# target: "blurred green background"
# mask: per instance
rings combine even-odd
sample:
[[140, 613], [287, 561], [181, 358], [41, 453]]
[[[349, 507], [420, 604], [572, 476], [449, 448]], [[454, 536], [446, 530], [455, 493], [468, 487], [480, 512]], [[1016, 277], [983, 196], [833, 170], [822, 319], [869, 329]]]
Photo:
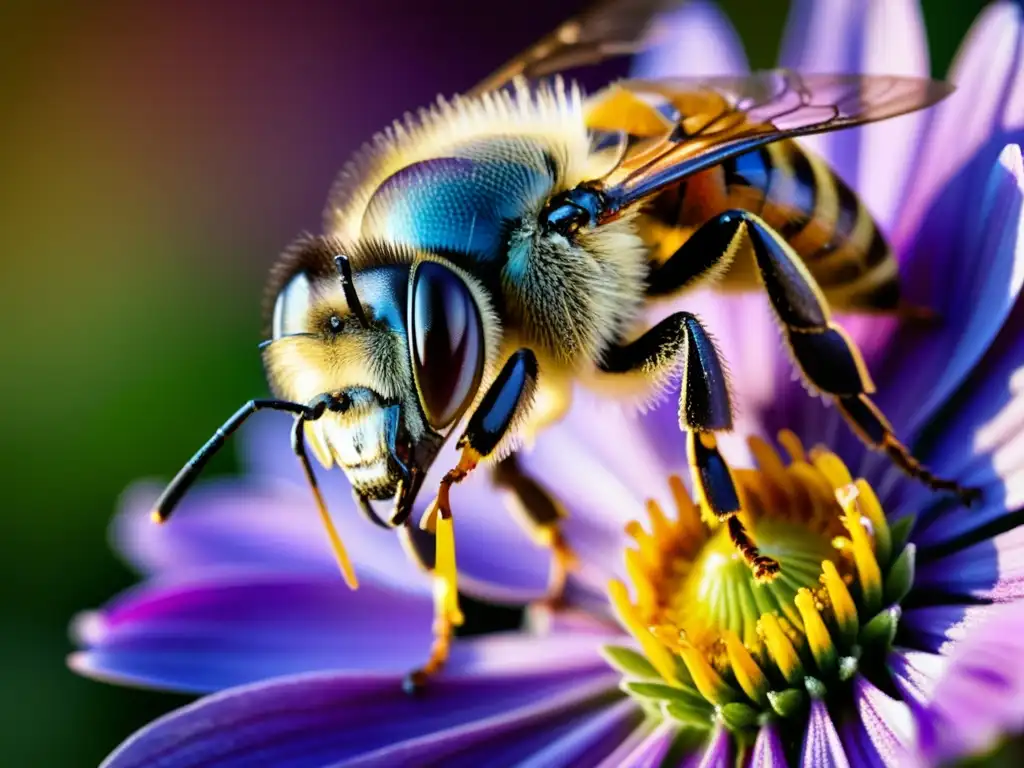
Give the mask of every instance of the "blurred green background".
[[[0, 763], [6, 766], [93, 766], [131, 731], [185, 698], [117, 688], [78, 678], [65, 668], [68, 622], [77, 611], [97, 606], [133, 579], [108, 548], [107, 525], [125, 485], [142, 475], [169, 478], [217, 424], [245, 399], [266, 392], [256, 348], [263, 277], [279, 249], [302, 229], [317, 229], [327, 188], [349, 152], [401, 112], [467, 86], [583, 3], [525, 0], [468, 10], [464, 2], [413, 3], [406, 0], [355, 2], [7, 2], [0, 11], [0, 174], [0, 377], [0, 432], [3, 511], [0, 515], [0, 664]], [[772, 66], [788, 4], [780, 0], [724, 0], [723, 5], [745, 39], [752, 66]], [[941, 75], [983, 1], [925, 0], [934, 74]], [[232, 472], [232, 457], [215, 462], [214, 472]]]

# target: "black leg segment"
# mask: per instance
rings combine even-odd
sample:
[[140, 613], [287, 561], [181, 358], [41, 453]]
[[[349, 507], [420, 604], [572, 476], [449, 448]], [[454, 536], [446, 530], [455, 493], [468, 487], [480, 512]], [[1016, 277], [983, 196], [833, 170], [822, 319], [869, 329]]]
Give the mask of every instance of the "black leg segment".
[[782, 236], [753, 213], [732, 209], [703, 224], [664, 265], [652, 273], [651, 293], [672, 293], [685, 283], [685, 264], [695, 265], [694, 270], [712, 263], [712, 257], [701, 249], [714, 246], [727, 252], [722, 258], [727, 263], [734, 257], [744, 239], [749, 239], [757, 271], [798, 369], [811, 387], [832, 397], [855, 433], [869, 446], [887, 454], [896, 465], [933, 489], [954, 491], [969, 503], [977, 491], [963, 488], [953, 481], [938, 478], [923, 467], [898, 440], [885, 418], [868, 397], [875, 389], [858, 348], [841, 327], [832, 322], [827, 301], [810, 272]]
[[508, 432], [515, 419], [531, 402], [536, 385], [538, 373], [538, 366], [535, 354], [530, 349], [520, 349], [510, 356], [471, 417], [465, 431], [458, 441], [458, 447], [469, 447], [482, 457], [490, 455]]
[[599, 368], [606, 373], [625, 373], [640, 371], [654, 377], [667, 376], [675, 372], [681, 363], [683, 374], [679, 416], [681, 428], [703, 431], [729, 431], [732, 427], [732, 410], [727, 377], [720, 357], [711, 338], [697, 318], [689, 312], [678, 312], [666, 318], [630, 344], [608, 349]]
[[726, 526], [733, 544], [749, 564], [757, 581], [770, 581], [779, 573], [777, 561], [761, 554], [738, 516], [743, 507], [730, 468], [718, 449], [714, 433], [730, 431], [733, 425], [731, 401], [725, 369], [710, 337], [694, 314], [681, 312], [670, 316], [630, 344], [609, 349], [600, 368], [607, 373], [629, 373], [637, 370], [659, 378], [682, 368], [679, 414], [680, 428], [687, 433], [687, 453], [695, 490], [702, 509]]

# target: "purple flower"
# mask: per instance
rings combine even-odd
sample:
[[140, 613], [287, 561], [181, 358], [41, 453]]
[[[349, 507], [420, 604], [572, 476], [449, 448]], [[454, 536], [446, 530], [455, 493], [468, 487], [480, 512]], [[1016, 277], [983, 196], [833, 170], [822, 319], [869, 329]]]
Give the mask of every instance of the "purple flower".
[[[983, 502], [968, 510], [906, 479], [852, 438], [838, 416], [794, 383], [763, 297], [692, 296], [684, 302], [712, 327], [731, 366], [740, 415], [736, 437], [721, 442], [737, 466], [748, 521], [763, 550], [782, 561], [783, 576], [758, 588], [716, 531], [707, 528], [681, 482], [669, 476], [687, 466], [672, 399], [634, 420], [607, 403], [580, 402], [563, 425], [544, 435], [523, 463], [562, 498], [571, 515], [565, 531], [581, 559], [564, 611], [533, 610], [528, 630], [458, 641], [448, 668], [416, 699], [401, 692], [401, 676], [421, 661], [428, 643], [431, 606], [428, 581], [407, 565], [395, 538], [364, 524], [337, 502], [347, 497], [341, 477], [324, 478], [364, 586], [352, 594], [340, 582], [286, 443], [284, 426], [269, 418], [246, 432], [248, 480], [204, 484], [184, 505], [172, 525], [156, 530], [144, 519], [157, 487], [131, 490], [115, 529], [119, 548], [148, 576], [143, 584], [75, 625], [82, 650], [70, 659], [75, 670], [108, 680], [195, 692], [221, 691], [157, 721], [130, 738], [107, 762], [113, 768], [133, 766], [542, 765], [731, 765], [740, 753], [753, 765], [926, 765], [986, 746], [1000, 733], [1024, 724], [1024, 680], [1017, 660], [1024, 649], [1024, 528], [1018, 526], [1024, 493], [1024, 298], [1024, 173], [1019, 146], [1024, 120], [1024, 37], [1019, 6], [1007, 2], [990, 5], [975, 24], [954, 65], [958, 92], [932, 112], [814, 140], [815, 147], [858, 189], [893, 236], [910, 300], [939, 310], [943, 324], [924, 330], [881, 319], [844, 319], [867, 353], [881, 404], [898, 431], [933, 470], [984, 490]], [[905, 0], [846, 9], [809, 0], [793, 4], [783, 62], [804, 69], [926, 74], [927, 64], [919, 7]], [[547, 581], [548, 561], [507, 519], [482, 478], [457, 489], [458, 535], [463, 588], [494, 600], [539, 598]], [[711, 5], [693, 2], [676, 19], [678, 43], [639, 62], [646, 73], [744, 70], [736, 35]]]

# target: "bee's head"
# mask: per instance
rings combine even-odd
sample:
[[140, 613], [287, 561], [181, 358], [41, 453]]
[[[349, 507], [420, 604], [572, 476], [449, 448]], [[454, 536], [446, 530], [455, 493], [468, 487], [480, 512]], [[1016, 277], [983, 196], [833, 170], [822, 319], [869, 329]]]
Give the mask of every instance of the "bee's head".
[[372, 260], [379, 265], [351, 271], [343, 246], [327, 237], [305, 237], [292, 244], [273, 273], [268, 290], [267, 314], [271, 341], [264, 348], [264, 362], [271, 387], [278, 397], [305, 404], [326, 393], [337, 395], [341, 404], [307, 425], [306, 438], [319, 460], [327, 467], [336, 463], [347, 475], [356, 493], [366, 499], [387, 499], [401, 492], [404, 506], [410, 507], [418, 487], [449, 433], [476, 398], [495, 352], [489, 330], [494, 324], [487, 299], [472, 280], [438, 261], [402, 262], [394, 258]]

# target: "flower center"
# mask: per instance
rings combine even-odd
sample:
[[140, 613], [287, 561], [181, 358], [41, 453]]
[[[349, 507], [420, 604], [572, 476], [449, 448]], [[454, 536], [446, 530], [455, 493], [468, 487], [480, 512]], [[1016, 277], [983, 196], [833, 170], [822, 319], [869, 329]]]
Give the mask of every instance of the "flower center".
[[620, 581], [609, 584], [611, 602], [622, 623], [638, 641], [646, 659], [621, 648], [609, 649], [608, 660], [628, 675], [623, 687], [651, 710], [695, 726], [722, 722], [734, 732], [754, 728], [765, 718], [791, 718], [806, 710], [807, 696], [820, 699], [845, 689], [856, 671], [883, 659], [899, 622], [899, 604], [913, 583], [913, 545], [903, 546], [908, 526], [890, 527], [871, 487], [862, 479], [854, 480], [838, 456], [820, 447], [807, 454], [794, 433], [780, 432], [779, 441], [788, 455], [788, 463], [765, 442], [753, 437], [749, 442], [758, 469], [733, 470], [744, 510], [739, 514], [762, 552], [780, 561], [781, 574], [769, 583], [758, 583], [726, 532], [707, 510], [699, 510], [677, 476], [669, 479], [678, 513], [672, 520], [655, 501], [648, 502], [649, 529], [634, 521], [626, 529], [637, 545], [624, 551], [631, 591]]

